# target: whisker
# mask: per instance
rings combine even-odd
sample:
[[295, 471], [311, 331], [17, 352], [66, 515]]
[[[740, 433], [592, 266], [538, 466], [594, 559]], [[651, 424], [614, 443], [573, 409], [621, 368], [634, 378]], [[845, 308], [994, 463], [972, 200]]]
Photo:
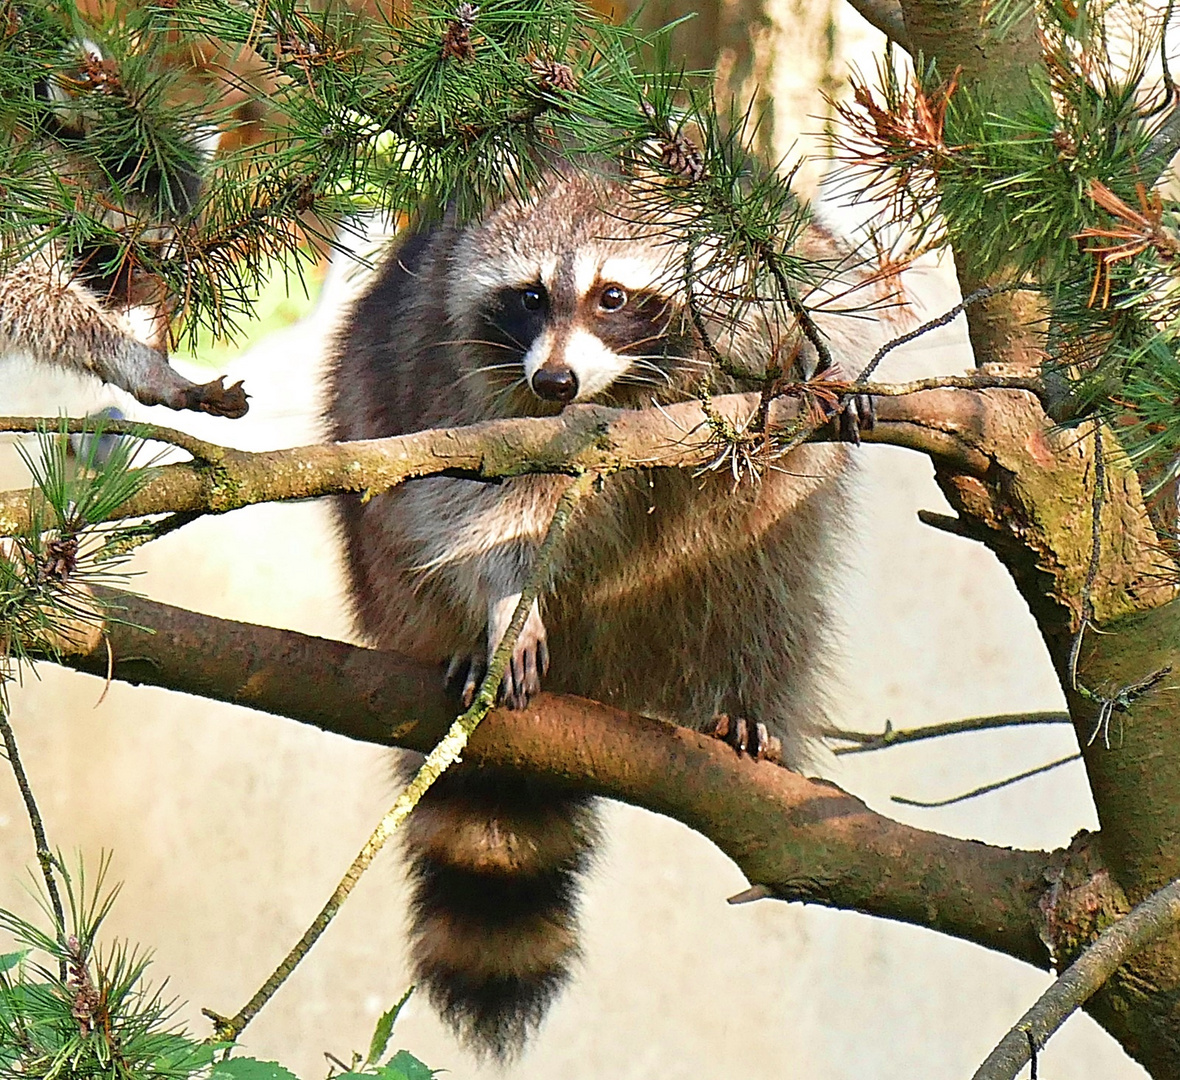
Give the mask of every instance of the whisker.
[[[644, 360], [637, 360], [634, 364], [642, 370], [649, 371], [660, 377], [670, 386], [673, 381], [672, 376], [666, 371], [654, 364]], [[633, 376], [633, 372], [626, 372], [619, 378], [624, 378], [629, 376]], [[646, 381], [656, 382], [656, 380], [646, 377]]]
[[527, 351], [527, 346], [503, 328], [499, 326], [490, 319], [485, 317], [484, 322], [488, 325], [494, 327], [502, 333], [509, 339], [511, 346], [519, 349], [522, 353]]
[[493, 402], [497, 404], [510, 393], [518, 389], [527, 389], [527, 382], [523, 377], [517, 379], [503, 387], [493, 393]]
[[458, 377], [453, 385], [457, 385], [461, 382], [480, 374], [490, 373], [497, 371], [514, 371], [520, 369], [520, 364], [515, 362], [486, 365], [466, 371]]
[[439, 346], [445, 346], [465, 344], [480, 345], [512, 351], [518, 351], [517, 345], [483, 339], [471, 338], [465, 339], [448, 339], [435, 341], [432, 345]]
[[652, 342], [662, 340], [666, 335], [667, 326], [663, 329], [645, 337], [629, 343], [628, 348], [632, 348]]

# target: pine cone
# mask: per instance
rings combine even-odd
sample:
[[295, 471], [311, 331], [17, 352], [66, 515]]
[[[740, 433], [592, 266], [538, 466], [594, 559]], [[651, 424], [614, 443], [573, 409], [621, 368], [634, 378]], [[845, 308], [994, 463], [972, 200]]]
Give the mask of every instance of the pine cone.
[[660, 161], [669, 171], [688, 182], [697, 182], [705, 176], [704, 162], [699, 151], [689, 138], [678, 132], [670, 139], [663, 142], [660, 147]]
[[479, 7], [464, 0], [456, 9], [455, 19], [448, 24], [442, 41], [442, 56], [444, 60], [451, 59], [466, 61], [474, 59], [475, 50], [470, 37], [470, 32], [479, 13]]
[[563, 63], [536, 58], [531, 61], [530, 67], [538, 81], [540, 89], [545, 92], [572, 92], [576, 90], [577, 84], [572, 68], [568, 65]]

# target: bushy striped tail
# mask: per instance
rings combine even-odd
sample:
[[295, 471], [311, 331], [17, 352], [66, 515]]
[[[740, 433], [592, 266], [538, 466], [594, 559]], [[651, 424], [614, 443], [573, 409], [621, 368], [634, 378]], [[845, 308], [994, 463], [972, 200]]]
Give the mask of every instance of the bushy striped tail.
[[588, 865], [598, 830], [591, 800], [512, 773], [462, 766], [442, 776], [408, 819], [405, 840], [412, 881], [412, 954], [417, 980], [462, 1041], [477, 1052], [506, 1060], [518, 1053], [567, 979], [578, 956], [577, 911], [579, 880]]

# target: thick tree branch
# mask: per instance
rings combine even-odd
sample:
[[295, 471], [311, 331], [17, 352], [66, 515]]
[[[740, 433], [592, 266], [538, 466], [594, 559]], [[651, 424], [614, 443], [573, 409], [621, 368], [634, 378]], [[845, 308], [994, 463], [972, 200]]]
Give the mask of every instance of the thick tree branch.
[[[667, 814], [702, 832], [734, 859], [750, 879], [780, 898], [855, 910], [929, 927], [1044, 967], [1050, 958], [1038, 932], [1038, 903], [1045, 889], [1048, 856], [949, 838], [889, 821], [832, 784], [806, 779], [775, 765], [737, 756], [729, 746], [699, 733], [576, 698], [541, 693], [525, 711], [494, 710], [475, 733], [463, 756], [472, 763], [516, 768]], [[428, 751], [452, 721], [455, 708], [443, 693], [441, 671], [393, 655], [294, 633], [217, 619], [122, 594], [117, 596], [108, 630], [115, 679], [167, 687], [283, 715], [348, 737]], [[106, 647], [83, 645], [65, 663], [104, 678], [109, 667]]]
[[892, 42], [908, 52], [912, 51], [913, 46], [905, 21], [899, 0], [849, 0], [850, 5], [868, 22], [882, 33]]

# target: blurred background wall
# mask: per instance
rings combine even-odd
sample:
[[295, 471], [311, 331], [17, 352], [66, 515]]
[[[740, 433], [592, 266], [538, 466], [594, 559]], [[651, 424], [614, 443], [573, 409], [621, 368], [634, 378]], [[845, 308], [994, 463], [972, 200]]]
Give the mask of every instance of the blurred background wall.
[[[746, 887], [741, 874], [709, 842], [678, 824], [632, 807], [609, 805], [605, 842], [585, 899], [585, 963], [526, 1057], [503, 1074], [460, 1051], [422, 999], [410, 1001], [394, 1040], [456, 1079], [507, 1076], [524, 1080], [724, 1076], [755, 1080], [891, 1080], [966, 1077], [1050, 979], [1045, 973], [927, 931], [850, 914], [764, 901], [732, 909], [724, 899]], [[107, 931], [155, 950], [155, 974], [181, 1002], [179, 1017], [204, 1034], [201, 1006], [230, 1014], [252, 993], [313, 917], [395, 792], [383, 752], [282, 720], [157, 690], [114, 685], [42, 665], [13, 696], [14, 724], [53, 844], [96, 867], [101, 851], [113, 852], [112, 878], [125, 883]], [[842, 711], [849, 726], [876, 730], [988, 713], [1060, 707], [1061, 696], [1034, 626], [1007, 575], [983, 548], [919, 525], [917, 508], [946, 509], [926, 461], [899, 449], [865, 447], [857, 548], [843, 582], [848, 626]], [[133, 587], [157, 599], [214, 614], [338, 637], [349, 637], [338, 554], [323, 505], [262, 506], [192, 525], [137, 554]], [[823, 772], [885, 813], [920, 826], [1008, 846], [1053, 847], [1096, 822], [1079, 763], [951, 808], [924, 811], [890, 803], [891, 794], [938, 799], [1068, 754], [1073, 734], [1065, 727], [977, 734], [825, 762]], [[247, 1053], [281, 1060], [307, 1080], [327, 1073], [326, 1050], [343, 1059], [366, 1049], [373, 1024], [408, 984], [403, 932], [405, 896], [396, 856], [385, 853], [301, 968], [244, 1035]], [[689, 66], [707, 66], [718, 43], [723, 85], [774, 100], [771, 152], [814, 147], [830, 113], [815, 88], [838, 95], [850, 59], [869, 71], [876, 33], [834, 1], [779, 0], [765, 7], [729, 0], [705, 8], [690, 37]], [[0, 361], [0, 413], [73, 415], [113, 401], [127, 412], [248, 448], [293, 446], [319, 439], [319, 374], [325, 341], [357, 276], [336, 265], [314, 312], [259, 342], [231, 365], [253, 396], [250, 415], [237, 423], [134, 408], [117, 394]], [[1118, 1080], [1144, 1075], [1088, 1017], [1077, 1016], [1041, 1056], [1042, 1077]], [[0, 904], [29, 914], [33, 843], [14, 785], [0, 776]], [[959, 370], [970, 363], [961, 321], [891, 356], [884, 378]], [[938, 314], [958, 299], [949, 271], [927, 262], [909, 274], [908, 288], [921, 313]], [[24, 482], [9, 441], [0, 447], [0, 481], [5, 489]], [[656, 3], [647, 19], [676, 14], [676, 5]]]

